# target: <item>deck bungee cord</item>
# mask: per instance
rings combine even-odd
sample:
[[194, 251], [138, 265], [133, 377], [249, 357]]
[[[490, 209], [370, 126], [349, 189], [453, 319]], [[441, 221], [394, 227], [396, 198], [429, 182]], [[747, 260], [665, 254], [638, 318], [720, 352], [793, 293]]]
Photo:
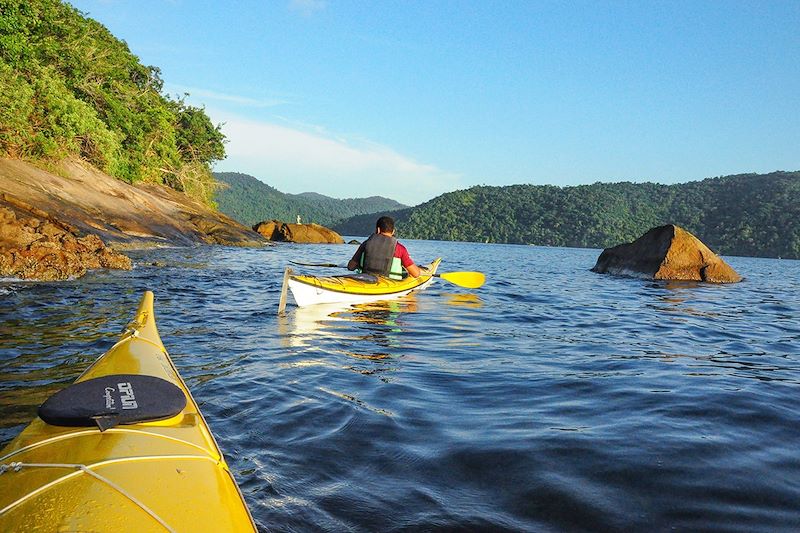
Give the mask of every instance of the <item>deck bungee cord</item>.
[[[140, 508], [163, 527], [167, 531], [174, 533], [177, 531], [171, 527], [160, 517], [146, 505], [119, 485], [95, 472], [90, 467], [81, 464], [33, 463], [12, 462], [12, 463], [0, 465], [0, 476], [9, 471], [19, 472], [24, 468], [51, 468], [72, 469], [80, 471], [75, 474], [71, 474], [58, 479], [43, 487], [40, 490], [44, 491], [50, 486], [63, 481], [70, 476], [82, 473], [89, 475], [112, 488]], [[3, 509], [0, 509], [0, 515], [29, 498], [35, 496], [35, 493], [30, 493]]]
[[84, 371], [74, 383], [50, 396], [39, 408], [38, 416], [0, 452], [0, 531], [55, 530], [115, 531], [121, 523], [133, 531], [196, 531], [205, 530], [225, 532], [256, 531], [256, 527], [233, 476], [200, 410], [160, 339], [153, 314], [153, 293], [146, 291], [133, 321], [125, 328], [119, 340]]

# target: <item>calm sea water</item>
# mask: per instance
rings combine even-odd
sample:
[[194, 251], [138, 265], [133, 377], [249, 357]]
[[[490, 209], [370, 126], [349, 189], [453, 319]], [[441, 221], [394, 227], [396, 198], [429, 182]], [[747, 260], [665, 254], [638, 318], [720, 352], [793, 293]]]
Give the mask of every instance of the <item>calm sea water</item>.
[[439, 279], [428, 289], [398, 301], [343, 311], [289, 307], [286, 316], [276, 316], [282, 271], [288, 260], [345, 263], [354, 247], [285, 245], [259, 250], [212, 247], [132, 252], [137, 267], [131, 272], [97, 271], [79, 280], [60, 283], [0, 283], [0, 444], [11, 440], [35, 414], [38, 403], [73, 380], [96, 357], [109, 348], [132, 315], [143, 290], [154, 290], [160, 334], [214, 431], [260, 528], [278, 531], [510, 530], [515, 531], [679, 530], [790, 531], [800, 530], [800, 261], [726, 258], [746, 279], [740, 284], [719, 286], [610, 277], [590, 272], [600, 250], [406, 241], [418, 263], [444, 256], [440, 271], [481, 270], [489, 277], [484, 288], [470, 292]]

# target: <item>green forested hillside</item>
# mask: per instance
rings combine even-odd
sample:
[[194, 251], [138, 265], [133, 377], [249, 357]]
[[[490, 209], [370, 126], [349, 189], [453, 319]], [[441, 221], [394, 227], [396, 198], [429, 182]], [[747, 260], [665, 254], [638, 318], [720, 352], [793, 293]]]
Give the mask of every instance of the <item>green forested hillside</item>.
[[299, 214], [303, 222], [312, 222], [328, 226], [356, 215], [395, 210], [405, 207], [396, 201], [380, 197], [375, 197], [339, 200], [315, 193], [285, 194], [249, 175], [240, 173], [223, 172], [213, 174], [223, 186], [217, 193], [216, 200], [221, 211], [244, 224], [250, 226], [265, 220], [275, 219], [287, 222], [294, 222]]
[[356, 198], [336, 199], [313, 192], [306, 192], [295, 195], [289, 195], [322, 212], [330, 214], [330, 218], [331, 222], [335, 222], [361, 214], [371, 214], [386, 211], [391, 211], [405, 208], [406, 206], [396, 201], [386, 198], [378, 196], [374, 196], [365, 198]]
[[210, 204], [215, 186], [209, 164], [224, 157], [223, 135], [218, 127], [213, 126], [204, 111], [163, 95], [159, 68], [142, 65], [124, 42], [114, 37], [103, 25], [85, 16], [67, 3], [56, 0], [0, 0], [0, 155], [33, 160], [57, 159], [76, 154], [105, 172], [128, 182], [146, 181], [166, 184]]
[[[764, 175], [748, 174], [723, 177], [669, 186], [649, 183], [599, 183], [574, 187], [519, 185], [503, 187], [476, 187], [442, 195], [419, 206], [395, 212], [400, 237], [410, 238], [602, 248], [634, 240], [652, 227], [668, 223], [680, 225], [694, 234], [718, 253], [730, 255], [800, 258], [800, 172], [776, 172]], [[357, 217], [333, 227], [342, 234], [359, 235], [374, 231], [371, 217]]]

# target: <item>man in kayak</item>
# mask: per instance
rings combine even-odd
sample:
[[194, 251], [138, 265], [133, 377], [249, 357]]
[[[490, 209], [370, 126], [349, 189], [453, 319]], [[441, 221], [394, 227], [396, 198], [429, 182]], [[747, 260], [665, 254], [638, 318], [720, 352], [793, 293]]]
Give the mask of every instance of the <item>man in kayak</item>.
[[348, 270], [360, 269], [362, 272], [387, 276], [392, 279], [403, 279], [403, 267], [413, 278], [420, 277], [420, 269], [410, 257], [407, 250], [394, 236], [395, 231], [394, 220], [387, 216], [381, 216], [376, 223], [376, 231], [365, 241], [359, 246], [353, 257], [348, 263]]

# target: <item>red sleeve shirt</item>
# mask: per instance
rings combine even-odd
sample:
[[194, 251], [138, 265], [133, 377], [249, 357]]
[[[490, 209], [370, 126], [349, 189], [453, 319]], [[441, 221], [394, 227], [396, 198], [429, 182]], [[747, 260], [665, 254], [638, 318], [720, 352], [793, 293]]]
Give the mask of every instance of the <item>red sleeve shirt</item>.
[[413, 260], [410, 257], [407, 250], [404, 245], [397, 241], [394, 256], [400, 258], [402, 267], [407, 267], [414, 264]]

